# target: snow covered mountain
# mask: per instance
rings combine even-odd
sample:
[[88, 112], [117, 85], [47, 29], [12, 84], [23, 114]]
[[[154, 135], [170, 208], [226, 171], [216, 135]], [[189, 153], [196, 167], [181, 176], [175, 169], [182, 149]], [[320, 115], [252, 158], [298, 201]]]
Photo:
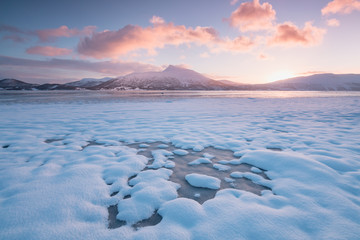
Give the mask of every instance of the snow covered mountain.
[[161, 72], [152, 72], [134, 73], [121, 77], [111, 80], [97, 86], [92, 89], [141, 89], [164, 90], [227, 90], [231, 88], [231, 86], [227, 84], [217, 81], [211, 79], [204, 76], [203, 75], [192, 70], [170, 65], [170, 66]]
[[107, 77], [99, 79], [93, 78], [84, 78], [78, 81], [71, 82], [69, 83], [64, 84], [68, 86], [78, 87], [87, 88], [96, 86], [102, 83], [111, 80], [109, 79], [113, 79], [110, 77]]
[[116, 78], [104, 78], [100, 79], [86, 78], [79, 81], [63, 84], [43, 84], [41, 85], [28, 83], [14, 79], [6, 79], [0, 80], [0, 89], [11, 90], [73, 90], [81, 88], [94, 90], [105, 89], [115, 89], [120, 90], [135, 89], [158, 90], [268, 90], [291, 91], [360, 91], [360, 74], [317, 74], [309, 76], [297, 77], [265, 84], [243, 84], [225, 80], [218, 81], [208, 78], [203, 75], [192, 70], [171, 65], [162, 72], [152, 72], [134, 73], [124, 76]]
[[360, 91], [360, 74], [330, 74], [317, 74], [309, 76], [297, 77], [265, 84], [257, 85], [253, 85], [261, 88], [265, 87], [268, 90], [291, 90], [330, 91]]

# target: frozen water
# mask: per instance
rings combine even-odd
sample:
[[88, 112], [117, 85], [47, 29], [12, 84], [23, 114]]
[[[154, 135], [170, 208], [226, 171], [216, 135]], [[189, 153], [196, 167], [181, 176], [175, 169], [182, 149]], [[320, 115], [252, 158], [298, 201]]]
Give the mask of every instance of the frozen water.
[[[270, 239], [357, 239], [360, 234], [360, 171], [359, 148], [360, 130], [359, 96], [347, 93], [294, 93], [295, 99], [286, 92], [285, 98], [263, 98], [263, 93], [235, 93], [250, 98], [234, 97], [234, 93], [213, 93], [190, 93], [180, 96], [150, 96], [146, 93], [118, 97], [119, 93], [91, 93], [74, 91], [70, 93], [56, 92], [9, 93], [0, 95], [0, 239]], [[221, 181], [219, 191], [189, 186], [184, 177], [192, 172], [214, 177]], [[162, 150], [172, 153], [176, 148], [190, 152], [184, 156], [162, 152], [152, 155], [153, 151]], [[228, 171], [219, 171], [213, 168], [213, 164], [222, 164], [232, 168]], [[208, 158], [213, 163], [187, 164], [199, 158]], [[161, 144], [169, 145], [166, 149], [157, 148]], [[159, 168], [148, 168], [154, 163], [158, 164]], [[149, 144], [147, 148], [140, 148], [141, 143]], [[147, 171], [158, 172], [147, 176]]]
[[[252, 166], [247, 164], [241, 164], [240, 159], [233, 159], [233, 152], [229, 150], [219, 149], [208, 147], [199, 152], [193, 151], [188, 152], [186, 155], [171, 155], [170, 152], [176, 151], [176, 147], [172, 145], [168, 145], [168, 148], [162, 150], [169, 154], [165, 157], [172, 160], [170, 161], [164, 158], [164, 161], [173, 163], [172, 168], [173, 173], [170, 177], [170, 180], [177, 183], [181, 186], [178, 192], [179, 197], [183, 197], [190, 198], [202, 203], [209, 199], [213, 198], [218, 190], [194, 187], [187, 182], [185, 178], [187, 174], [197, 173], [221, 179], [230, 178], [230, 167], [225, 165], [220, 164], [224, 171], [219, 171], [219, 169], [213, 167], [213, 165], [207, 163], [218, 162], [225, 162], [233, 165], [232, 169], [239, 171], [250, 172]], [[221, 182], [220, 189], [233, 188], [249, 191], [260, 196], [262, 190], [270, 189], [268, 187], [262, 186], [254, 183], [250, 180], [246, 178], [241, 179], [234, 179], [230, 182], [225, 180]], [[149, 164], [146, 168], [153, 168], [153, 151], [156, 150], [160, 142], [154, 142], [152, 143], [147, 143], [148, 147], [146, 150], [140, 149], [138, 150], [138, 154], [149, 157]], [[143, 143], [134, 143], [126, 145], [133, 148], [138, 148]], [[199, 157], [204, 155], [212, 158], [212, 161], [207, 158]], [[264, 173], [260, 173], [263, 178], [268, 179]], [[200, 196], [194, 197], [196, 193], [200, 193]], [[162, 167], [167, 167], [166, 164]], [[232, 159], [230, 160], [224, 160], [226, 159]]]

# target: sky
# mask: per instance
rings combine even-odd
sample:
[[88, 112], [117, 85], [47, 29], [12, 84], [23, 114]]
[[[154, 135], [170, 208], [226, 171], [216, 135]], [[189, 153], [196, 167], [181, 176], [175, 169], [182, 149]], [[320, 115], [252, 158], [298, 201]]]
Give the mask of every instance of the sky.
[[1, 0], [0, 5], [0, 78], [14, 78], [33, 83], [63, 83], [88, 78], [116, 77], [136, 72], [161, 71], [171, 64], [191, 69], [217, 80], [228, 80], [246, 83], [264, 83], [292, 77], [320, 73], [360, 73], [360, 0], [255, 0], [251, 1], [233, 0], [154, 0], [150, 1], [146, 0], [61, 0]]

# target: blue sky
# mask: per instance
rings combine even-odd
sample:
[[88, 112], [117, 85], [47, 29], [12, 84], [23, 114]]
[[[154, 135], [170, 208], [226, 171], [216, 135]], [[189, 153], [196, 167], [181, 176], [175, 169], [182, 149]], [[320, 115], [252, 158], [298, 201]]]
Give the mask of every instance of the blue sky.
[[294, 0], [242, 1], [207, 0], [193, 1], [117, 1], [113, 0], [97, 1], [1, 1], [0, 6], [0, 78], [15, 78], [31, 82], [66, 82], [88, 77], [118, 76], [139, 71], [159, 71], [171, 64], [184, 66], [205, 74], [215, 79], [227, 79], [240, 82], [253, 83], [267, 82], [289, 77], [321, 72], [346, 73], [360, 73], [360, 46], [360, 31], [357, 25], [360, 21], [360, 0], [338, 0], [298, 1]]

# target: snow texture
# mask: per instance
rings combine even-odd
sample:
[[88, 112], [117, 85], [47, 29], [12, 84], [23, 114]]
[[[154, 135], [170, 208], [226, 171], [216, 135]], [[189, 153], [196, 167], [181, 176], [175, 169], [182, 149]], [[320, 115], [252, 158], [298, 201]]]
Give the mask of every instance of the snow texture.
[[[0, 239], [55, 239], [266, 239], [360, 239], [360, 127], [360, 96], [321, 95], [326, 93], [306, 93], [312, 97], [304, 98], [283, 97], [280, 92], [281, 98], [274, 98], [270, 93], [253, 93], [252, 97], [204, 97], [124, 98], [88, 101], [68, 97], [70, 93], [56, 92], [56, 97], [42, 99], [43, 93], [32, 92], [30, 98], [25, 98], [26, 92], [0, 94]], [[262, 191], [261, 196], [245, 191], [229, 188], [218, 191], [215, 197], [200, 204], [195, 200], [177, 197], [178, 184], [170, 181], [172, 170], [163, 167], [172, 163], [168, 160], [172, 152], [157, 148], [149, 158], [138, 154], [138, 150], [127, 147], [124, 143], [144, 142], [148, 143], [161, 141], [189, 151], [199, 145], [231, 150], [242, 164], [251, 164], [265, 173], [233, 171], [232, 178], [237, 183], [245, 178], [270, 188]], [[127, 221], [127, 225], [114, 229], [108, 229], [108, 206], [118, 205], [118, 218]], [[156, 226], [143, 227], [136, 231], [129, 225], [156, 212], [163, 218]], [[269, 143], [279, 146], [283, 151], [265, 150]], [[203, 186], [204, 177], [195, 176], [189, 178]], [[216, 155], [211, 162], [219, 164]]]

